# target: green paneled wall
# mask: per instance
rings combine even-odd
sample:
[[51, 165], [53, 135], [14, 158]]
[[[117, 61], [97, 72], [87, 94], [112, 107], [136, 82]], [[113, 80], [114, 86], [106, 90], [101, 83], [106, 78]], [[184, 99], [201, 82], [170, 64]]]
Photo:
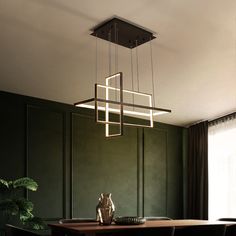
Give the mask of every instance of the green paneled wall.
[[[63, 202], [63, 180], [64, 176], [63, 165], [63, 153], [64, 149], [63, 142], [63, 113], [48, 110], [37, 107], [31, 106], [27, 108], [27, 156], [27, 170], [28, 176], [32, 177], [39, 184], [39, 188], [37, 192], [29, 192], [29, 199], [36, 205], [35, 214], [41, 217], [48, 218], [63, 218], [63, 213], [64, 207]], [[46, 208], [45, 206], [51, 206]]]
[[156, 216], [158, 215], [163, 216], [167, 216], [167, 175], [168, 177], [167, 170], [167, 132], [164, 130], [160, 130], [155, 128], [153, 129], [146, 129], [144, 132], [144, 207], [144, 216]]
[[112, 197], [117, 210], [116, 215], [137, 215], [137, 139], [137, 128], [130, 128], [125, 130], [126, 136], [110, 139], [104, 138], [104, 129], [103, 125], [96, 125], [93, 119], [76, 114], [72, 114], [73, 133], [73, 200], [74, 198], [73, 215], [75, 217], [95, 217], [95, 207], [98, 202], [98, 198], [101, 192], [108, 192], [112, 193]]
[[25, 171], [24, 166], [25, 168], [25, 114], [24, 105], [21, 100], [16, 99], [14, 96], [0, 96], [0, 107], [1, 111], [0, 120], [0, 161], [1, 159], [0, 168], [0, 176], [7, 178], [16, 178], [24, 175]]
[[174, 218], [183, 218], [183, 155], [185, 147], [184, 143], [183, 128], [164, 124], [156, 123], [154, 129], [147, 129], [126, 127], [124, 136], [111, 139], [104, 138], [104, 127], [95, 123], [91, 111], [78, 109], [72, 106], [35, 98], [0, 92], [1, 115], [0, 120], [1, 131], [0, 138], [0, 155], [1, 159], [0, 172], [0, 177], [9, 179], [27, 175], [38, 181], [40, 189], [34, 193], [28, 193], [28, 197], [35, 203], [35, 214], [48, 219], [56, 219], [66, 217], [94, 217], [96, 206], [100, 192], [111, 192], [117, 210], [116, 215], [164, 215]]

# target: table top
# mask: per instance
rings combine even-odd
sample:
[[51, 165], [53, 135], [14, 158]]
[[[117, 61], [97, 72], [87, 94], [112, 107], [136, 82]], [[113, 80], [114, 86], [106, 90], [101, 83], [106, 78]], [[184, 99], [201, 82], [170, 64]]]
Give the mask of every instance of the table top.
[[109, 232], [118, 230], [131, 229], [146, 228], [167, 227], [173, 227], [178, 228], [190, 226], [209, 225], [228, 225], [235, 224], [236, 222], [220, 221], [195, 220], [186, 219], [184, 220], [157, 220], [147, 221], [143, 224], [137, 225], [121, 225], [113, 224], [106, 226], [102, 225], [98, 225], [100, 224], [96, 222], [77, 223], [55, 224], [49, 224], [49, 226], [53, 229], [54, 229], [79, 233], [100, 232]]

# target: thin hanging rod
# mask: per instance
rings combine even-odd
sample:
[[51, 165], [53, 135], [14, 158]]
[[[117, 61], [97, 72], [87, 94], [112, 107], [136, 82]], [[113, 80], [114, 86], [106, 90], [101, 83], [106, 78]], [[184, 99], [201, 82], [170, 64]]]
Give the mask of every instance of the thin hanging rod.
[[[114, 31], [115, 35], [115, 73], [118, 73], [118, 32], [117, 23], [115, 23], [115, 33]], [[115, 93], [116, 101], [118, 101], [118, 94], [116, 89]], [[117, 89], [117, 80], [115, 80], [115, 86]]]
[[210, 127], [211, 126], [221, 123], [222, 123], [229, 120], [236, 119], [236, 112], [232, 112], [234, 113], [231, 113], [215, 118], [211, 120], [210, 119], [208, 123]]
[[109, 46], [108, 52], [109, 56], [109, 75], [111, 75], [111, 29], [108, 34]]
[[[134, 83], [133, 76], [134, 78], [133, 73], [133, 60], [132, 47], [130, 50], [131, 64], [131, 80], [132, 78], [131, 85], [131, 89], [133, 92], [134, 88]], [[134, 105], [134, 94], [132, 94], [132, 102]], [[134, 111], [134, 106], [133, 109]]]
[[115, 73], [118, 73], [118, 35], [119, 37], [118, 32], [117, 23], [115, 23]]
[[152, 46], [152, 40], [150, 37], [150, 50], [151, 64], [151, 70], [152, 84], [153, 99], [153, 105], [155, 108], [155, 91], [154, 76], [153, 65], [153, 61]]
[[185, 128], [189, 128], [189, 127], [205, 121], [208, 121], [208, 125], [209, 127], [220, 123], [226, 121], [224, 120], [236, 119], [236, 112], [232, 112], [230, 113], [229, 113], [219, 116], [216, 117], [211, 119], [203, 119], [195, 122], [188, 125], [184, 126]]
[[139, 91], [139, 69], [138, 54], [138, 46], [137, 48], [138, 44], [137, 39], [136, 41], [136, 61], [137, 75], [137, 83], [138, 93]]
[[98, 42], [97, 44], [98, 38], [96, 33], [96, 43], [95, 58], [96, 61], [95, 66], [95, 84], [97, 84], [97, 80], [98, 74], [97, 76], [98, 70]]

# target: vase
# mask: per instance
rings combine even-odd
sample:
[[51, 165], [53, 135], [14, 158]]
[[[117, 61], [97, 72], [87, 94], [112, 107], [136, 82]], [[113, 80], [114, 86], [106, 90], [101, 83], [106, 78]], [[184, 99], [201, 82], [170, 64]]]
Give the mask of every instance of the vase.
[[112, 222], [114, 216], [115, 208], [114, 204], [111, 198], [111, 193], [101, 193], [101, 195], [99, 199], [99, 202], [96, 208], [97, 221], [99, 221], [99, 224], [104, 225], [110, 225]]

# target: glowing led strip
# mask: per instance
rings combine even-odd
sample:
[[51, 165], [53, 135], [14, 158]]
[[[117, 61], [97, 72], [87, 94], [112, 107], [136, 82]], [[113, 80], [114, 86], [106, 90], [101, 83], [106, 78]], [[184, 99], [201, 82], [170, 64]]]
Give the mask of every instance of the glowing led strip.
[[[105, 108], [105, 121], [108, 122], [109, 122], [109, 103], [106, 103]], [[106, 79], [106, 87], [105, 85], [106, 93], [106, 100], [109, 100], [109, 91], [108, 84], [109, 86], [108, 79]], [[105, 136], [108, 137], [109, 137], [109, 125], [107, 122], [105, 125]], [[108, 78], [112, 78], [115, 76], [112, 76]]]
[[[123, 89], [122, 91], [124, 92], [133, 94], [138, 95], [150, 97], [152, 95], [150, 94], [139, 92], [129, 90]], [[120, 89], [118, 88], [107, 86], [99, 84], [97, 84], [97, 87], [99, 87], [107, 89], [120, 91]]]
[[[116, 134], [110, 134], [109, 129], [109, 125], [112, 123], [109, 123], [109, 112], [110, 112], [109, 108], [109, 104], [110, 103], [106, 102], [105, 109], [105, 136], [108, 137], [117, 136], [122, 135], [123, 131], [123, 119], [121, 116], [123, 116], [123, 107], [120, 103], [120, 109], [121, 110], [117, 109], [119, 114], [120, 114], [120, 118], [119, 126], [120, 132]], [[120, 81], [120, 84], [121, 88], [119, 89], [120, 93], [120, 101], [121, 101], [121, 97], [123, 97], [121, 94], [122, 92], [123, 94], [123, 88], [122, 73], [117, 73], [108, 77], [106, 77], [106, 87], [105, 85], [106, 93], [106, 100], [109, 100], [109, 81], [114, 78], [118, 77]], [[99, 85], [96, 86], [99, 87]], [[116, 91], [118, 90], [116, 89], [115, 89]]]
[[[123, 89], [122, 78], [122, 72], [115, 74], [106, 78], [106, 85], [95, 84], [95, 97], [87, 100], [76, 103], [74, 104], [78, 107], [87, 108], [96, 110], [96, 122], [105, 124], [105, 136], [110, 137], [119, 136], [123, 134], [123, 125], [142, 127], [153, 127], [153, 116], [159, 115], [171, 112], [170, 110], [159, 108], [152, 107], [152, 95], [150, 94], [134, 91]], [[123, 94], [126, 93], [141, 96], [148, 98], [149, 102], [149, 106], [139, 104], [135, 104], [123, 102]], [[136, 116], [145, 117], [149, 118], [150, 125], [146, 125], [133, 123], [127, 123], [123, 122], [123, 115], [129, 115]], [[109, 91], [111, 90], [119, 92], [119, 101], [109, 100]], [[116, 78], [116, 76], [119, 80], [120, 84], [120, 88], [113, 87], [109, 86], [109, 82], [112, 78]], [[119, 122], [114, 122], [109, 120], [109, 113], [119, 114], [120, 118]], [[110, 134], [109, 125], [118, 125], [120, 129], [120, 133], [116, 133]], [[105, 99], [98, 97], [98, 87], [105, 89]], [[122, 107], [131, 107], [146, 110], [149, 112], [143, 112], [132, 110], [127, 110]], [[98, 111], [105, 111], [105, 119], [100, 120]], [[120, 106], [120, 108], [113, 108], [108, 104], [114, 104]], [[105, 106], [98, 106], [98, 102], [105, 103]], [[91, 101], [96, 103], [94, 105], [90, 105]]]
[[[140, 112], [127, 110], [123, 109], [125, 110], [123, 110], [124, 114], [129, 115], [134, 115], [148, 117], [150, 116], [149, 113]], [[91, 109], [95, 109], [95, 106], [94, 105], [84, 104], [80, 104], [75, 106], [85, 108]], [[153, 111], [153, 116], [155, 116], [168, 113], [169, 112], [163, 111], [155, 111], [151, 110]], [[113, 108], [109, 108], [109, 112], [118, 113], [121, 111], [118, 109]], [[103, 111], [105, 111], [105, 107], [99, 106], [98, 105], [98, 110]]]
[[[150, 127], [153, 127], [153, 118], [154, 114], [152, 109], [149, 110], [149, 113], [141, 112], [131, 111], [123, 109], [123, 113], [126, 114], [133, 115], [137, 115], [147, 117], [149, 117], [150, 121]], [[108, 81], [110, 79], [116, 77], [114, 76], [110, 77], [109, 76], [106, 80], [106, 86], [98, 84], [97, 83], [97, 87], [104, 88], [106, 89], [106, 100], [109, 100], [108, 93], [109, 95], [109, 90], [121, 91], [120, 90], [119, 88], [111, 87], [109, 86]], [[145, 96], [149, 98], [149, 106], [152, 107], [152, 95], [140, 92], [139, 92], [128, 90], [122, 89], [123, 93], [127, 93], [141, 96]], [[109, 119], [109, 115], [107, 118], [107, 113], [109, 113], [109, 111], [107, 108], [106, 113], [106, 123]], [[112, 110], [114, 111], [109, 110], [112, 112], [120, 113], [119, 112], [119, 110], [117, 109]], [[107, 126], [109, 130], [109, 126], [107, 124]], [[107, 106], [108, 102], [107, 104], [106, 102], [106, 108]]]

